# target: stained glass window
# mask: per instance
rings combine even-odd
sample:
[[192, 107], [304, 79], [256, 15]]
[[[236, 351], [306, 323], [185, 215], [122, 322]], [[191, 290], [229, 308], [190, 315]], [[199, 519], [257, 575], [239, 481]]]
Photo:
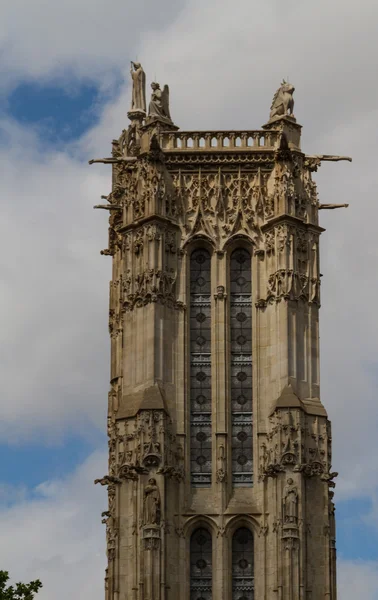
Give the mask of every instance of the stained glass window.
[[212, 540], [211, 535], [207, 529], [203, 528], [199, 528], [192, 534], [190, 544], [190, 600], [212, 600]]
[[211, 485], [211, 263], [209, 251], [199, 248], [192, 253], [190, 263], [190, 405], [191, 465], [191, 480], [193, 486], [202, 487]]
[[253, 536], [251, 532], [248, 528], [243, 527], [239, 529], [234, 533], [232, 541], [232, 600], [254, 600], [254, 557]]
[[252, 312], [251, 257], [249, 252], [244, 249], [237, 249], [231, 254], [230, 269], [230, 281], [231, 349], [231, 416], [232, 438], [232, 478], [235, 486], [251, 485], [253, 481], [252, 430]]

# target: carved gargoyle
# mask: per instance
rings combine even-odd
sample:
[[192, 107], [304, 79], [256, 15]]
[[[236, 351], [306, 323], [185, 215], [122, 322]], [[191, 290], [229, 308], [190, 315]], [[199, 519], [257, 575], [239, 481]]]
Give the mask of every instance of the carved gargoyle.
[[103, 478], [94, 480], [94, 484], [100, 483], [102, 486], [112, 484], [117, 484], [122, 482], [122, 480], [118, 477], [109, 475], [105, 475]]

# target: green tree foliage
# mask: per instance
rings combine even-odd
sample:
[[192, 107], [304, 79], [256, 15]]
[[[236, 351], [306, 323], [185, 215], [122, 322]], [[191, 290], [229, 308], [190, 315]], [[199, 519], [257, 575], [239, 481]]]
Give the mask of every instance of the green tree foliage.
[[34, 596], [42, 586], [42, 583], [38, 580], [33, 581], [28, 584], [16, 583], [15, 586], [11, 586], [5, 587], [9, 579], [9, 575], [7, 571], [0, 571], [0, 600], [33, 600]]

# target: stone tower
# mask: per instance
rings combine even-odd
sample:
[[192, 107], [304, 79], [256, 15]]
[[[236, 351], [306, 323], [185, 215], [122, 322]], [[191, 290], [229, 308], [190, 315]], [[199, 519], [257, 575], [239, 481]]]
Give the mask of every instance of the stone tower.
[[320, 300], [319, 235], [324, 231], [318, 224], [318, 210], [338, 205], [320, 205], [312, 175], [324, 160], [340, 160], [348, 157], [304, 155], [300, 144], [301, 128], [293, 115], [293, 86], [284, 83], [275, 94], [268, 123], [256, 131], [178, 131], [169, 114], [169, 90], [153, 82], [150, 106], [146, 112], [144, 71], [139, 63], [132, 66], [133, 98], [129, 129], [113, 142], [112, 157], [93, 161], [112, 164], [112, 191], [98, 207], [109, 210], [109, 245], [102, 253], [112, 257], [109, 320], [111, 344], [111, 374], [108, 415], [109, 473], [97, 481], [108, 487], [109, 507], [103, 514], [107, 537], [106, 600], [336, 600], [336, 562], [333, 490], [335, 473], [331, 473], [331, 428], [319, 392], [319, 314]]

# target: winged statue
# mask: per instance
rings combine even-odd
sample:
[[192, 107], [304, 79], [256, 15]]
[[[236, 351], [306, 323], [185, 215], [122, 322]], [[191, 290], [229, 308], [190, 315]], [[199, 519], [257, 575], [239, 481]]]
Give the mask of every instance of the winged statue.
[[158, 82], [153, 82], [151, 85], [152, 90], [151, 99], [149, 105], [149, 110], [148, 115], [151, 117], [159, 117], [171, 121], [169, 106], [169, 86], [165, 84], [162, 91]]

